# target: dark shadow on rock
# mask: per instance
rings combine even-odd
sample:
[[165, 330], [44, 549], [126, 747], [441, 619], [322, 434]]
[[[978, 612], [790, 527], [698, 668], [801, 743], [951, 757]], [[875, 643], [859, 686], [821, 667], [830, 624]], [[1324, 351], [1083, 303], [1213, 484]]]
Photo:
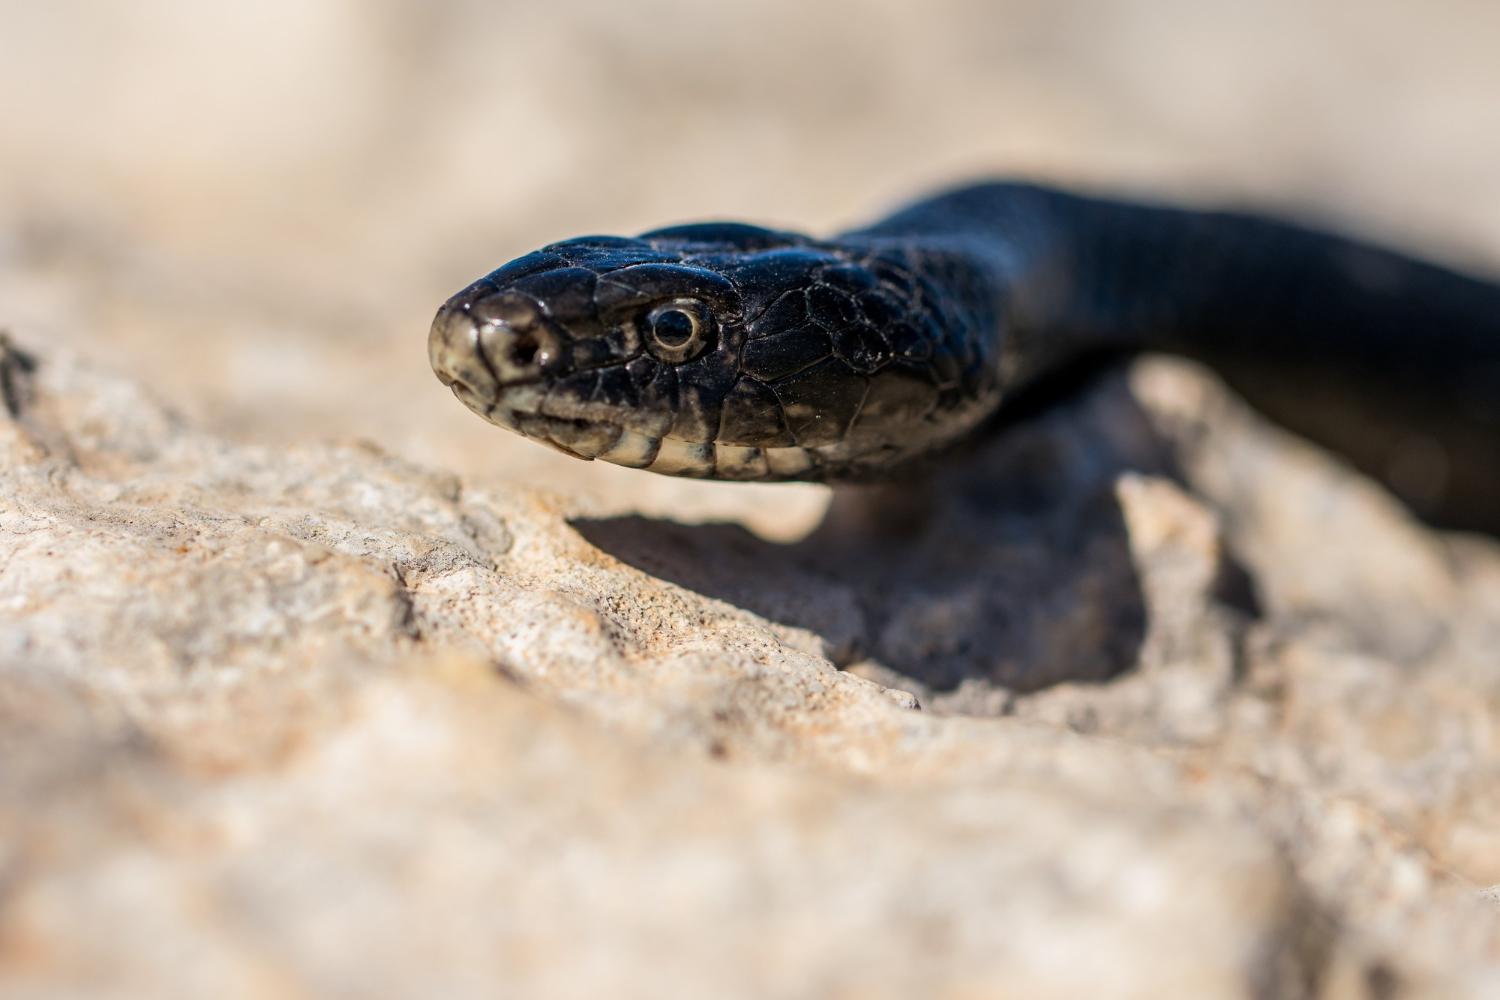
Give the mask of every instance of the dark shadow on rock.
[[791, 545], [765, 541], [736, 525], [693, 526], [636, 517], [576, 521], [574, 526], [598, 548], [659, 578], [822, 636], [835, 663], [868, 657], [933, 693], [946, 692], [975, 681], [1021, 693], [1065, 682], [1102, 682], [1135, 665], [1146, 632], [1147, 612], [1113, 484], [1126, 470], [1171, 475], [1170, 456], [1116, 370], [1061, 405], [1010, 426], [980, 447], [932, 470], [929, 476], [894, 485], [839, 489], [819, 529]]

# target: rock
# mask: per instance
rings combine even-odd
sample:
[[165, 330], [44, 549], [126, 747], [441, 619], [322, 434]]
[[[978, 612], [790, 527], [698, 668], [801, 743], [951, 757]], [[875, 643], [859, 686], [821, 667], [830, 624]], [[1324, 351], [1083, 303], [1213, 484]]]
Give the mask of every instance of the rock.
[[798, 541], [632, 513], [623, 504], [422, 468], [367, 444], [273, 446], [215, 436], [156, 402], [150, 391], [22, 334], [4, 366], [12, 417], [0, 425], [0, 979], [7, 996], [271, 994], [601, 996], [1290, 996], [1481, 995], [1500, 987], [1500, 920], [1482, 887], [1500, 882], [1495, 761], [1500, 545], [1426, 531], [1377, 489], [1251, 414], [1201, 369], [1145, 358], [942, 473], [926, 500], [883, 518], [880, 495], [840, 495], [823, 524]]
[[[1435, 535], [1336, 460], [1265, 425], [1197, 368], [1147, 359], [941, 473], [929, 495], [682, 481], [572, 460], [498, 432], [451, 401], [424, 363], [423, 336], [438, 301], [497, 263], [555, 239], [722, 215], [831, 233], [964, 175], [1025, 175], [1173, 200], [1279, 206], [1486, 271], [1499, 259], [1500, 5], [967, 2], [824, 4], [304, 4], [10, 5], [0, 42], [0, 316], [35, 367], [8, 353], [0, 376], [0, 996], [1389, 997], [1499, 995], [1500, 795], [1495, 773], [1500, 559], [1494, 540]], [[1432, 474], [1419, 452], [1405, 479]]]

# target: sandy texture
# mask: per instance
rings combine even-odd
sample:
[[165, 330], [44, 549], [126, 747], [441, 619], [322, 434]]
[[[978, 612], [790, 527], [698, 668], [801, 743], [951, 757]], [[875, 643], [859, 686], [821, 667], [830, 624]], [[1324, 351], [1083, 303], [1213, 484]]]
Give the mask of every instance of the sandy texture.
[[941, 472], [926, 495], [689, 483], [565, 459], [489, 428], [448, 397], [424, 366], [425, 325], [442, 297], [503, 259], [551, 238], [724, 214], [817, 230], [855, 220], [946, 178], [1006, 171], [1307, 207], [1457, 259], [1500, 261], [1498, 9], [1491, 4], [937, 3], [695, 5], [292, 4], [1, 5], [0, 325], [9, 329], [0, 417], [0, 993], [10, 996], [1368, 997], [1500, 993], [1500, 765], [1500, 544], [1433, 533], [1336, 460], [1265, 424], [1198, 368], [1155, 357], [1108, 375], [1077, 399]]
[[1339, 982], [1498, 987], [1496, 915], [1478, 887], [1500, 879], [1493, 828], [1500, 551], [1488, 543], [1448, 544], [1413, 526], [1385, 496], [1252, 418], [1195, 369], [1149, 360], [956, 469], [917, 524], [836, 526], [794, 545], [763, 542], [742, 530], [604, 515], [575, 500], [520, 486], [486, 490], [366, 447], [234, 445], [191, 428], [130, 383], [45, 351], [11, 367], [20, 417], [4, 426], [3, 675], [5, 905], [0, 915], [0, 970], [11, 985], [201, 995], [227, 979], [245, 994], [475, 992], [502, 982], [524, 995], [960, 996], [997, 989], [1063, 997], [1106, 981], [1122, 995], [1336, 995]]

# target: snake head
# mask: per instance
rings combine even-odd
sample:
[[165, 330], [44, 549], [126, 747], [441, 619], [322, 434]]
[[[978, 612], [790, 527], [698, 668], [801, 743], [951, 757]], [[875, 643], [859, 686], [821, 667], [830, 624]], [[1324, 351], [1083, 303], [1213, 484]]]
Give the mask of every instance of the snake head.
[[511, 262], [464, 289], [440, 307], [429, 336], [429, 357], [436, 373], [461, 401], [488, 420], [575, 456], [677, 475], [733, 479], [835, 479], [885, 472], [898, 458], [926, 450], [955, 423], [928, 420], [956, 407], [966, 371], [978, 380], [982, 365], [961, 350], [967, 340], [922, 271], [922, 261], [735, 223], [711, 223], [655, 230], [637, 238], [587, 237], [556, 243]]

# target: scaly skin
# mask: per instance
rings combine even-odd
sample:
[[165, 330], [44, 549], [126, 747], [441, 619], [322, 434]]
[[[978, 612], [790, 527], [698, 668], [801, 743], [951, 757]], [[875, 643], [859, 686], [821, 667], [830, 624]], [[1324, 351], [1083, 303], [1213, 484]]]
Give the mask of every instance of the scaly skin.
[[894, 475], [981, 432], [1015, 394], [1111, 352], [1159, 348], [1207, 360], [1279, 417], [1336, 444], [1376, 471], [1412, 442], [1441, 449], [1449, 472], [1443, 503], [1462, 523], [1500, 500], [1500, 287], [1334, 235], [1254, 216], [1167, 208], [1085, 197], [1027, 185], [996, 183], [965, 188], [919, 202], [874, 225], [825, 240], [725, 222], [661, 229], [634, 238], [585, 237], [551, 245], [503, 266], [452, 297], [438, 312], [428, 341], [432, 367], [461, 401], [491, 421], [575, 455], [669, 474], [741, 480], [863, 480]]

